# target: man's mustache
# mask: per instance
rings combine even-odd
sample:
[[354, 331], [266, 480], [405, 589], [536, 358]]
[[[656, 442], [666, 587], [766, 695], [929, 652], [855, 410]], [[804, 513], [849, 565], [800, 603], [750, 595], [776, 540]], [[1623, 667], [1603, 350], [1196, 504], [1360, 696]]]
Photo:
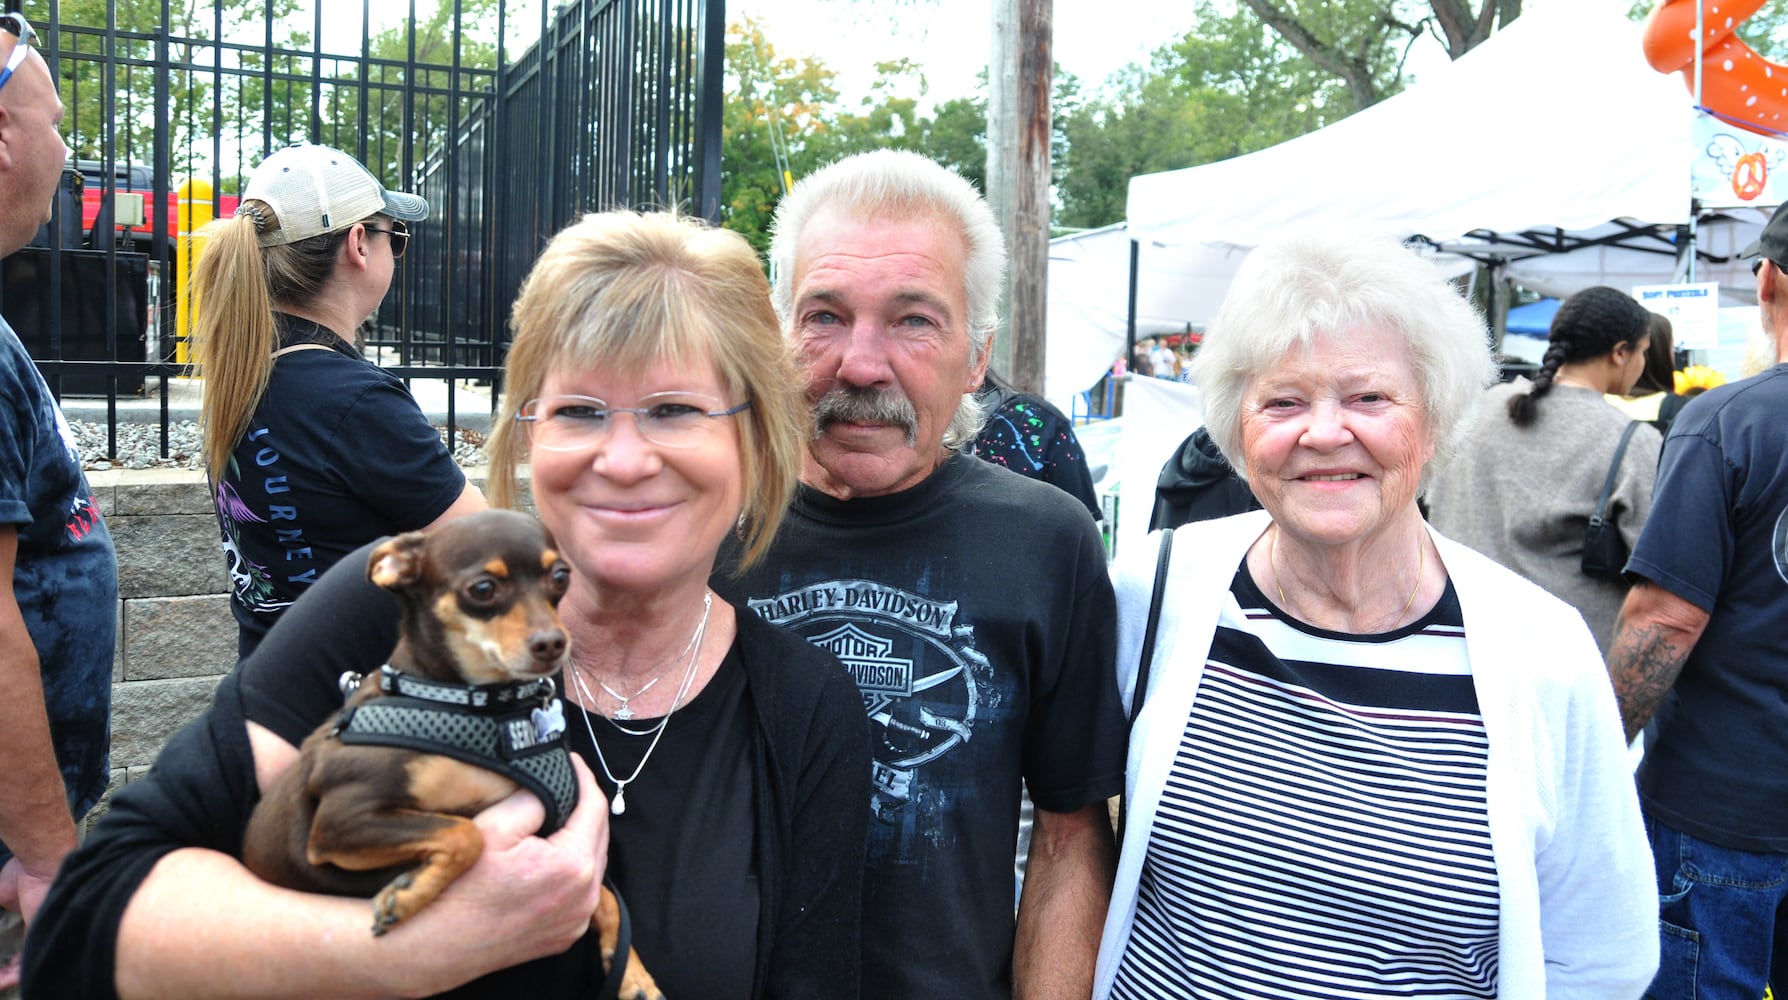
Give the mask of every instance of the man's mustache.
[[904, 429], [909, 447], [916, 443], [917, 417], [914, 406], [908, 398], [897, 390], [841, 385], [833, 388], [812, 405], [814, 437], [819, 437], [832, 423], [878, 423], [894, 425]]

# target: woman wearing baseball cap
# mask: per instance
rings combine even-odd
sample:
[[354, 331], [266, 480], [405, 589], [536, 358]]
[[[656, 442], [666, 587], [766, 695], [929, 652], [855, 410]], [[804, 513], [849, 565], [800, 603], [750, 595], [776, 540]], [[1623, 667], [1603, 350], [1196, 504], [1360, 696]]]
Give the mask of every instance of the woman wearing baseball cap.
[[200, 234], [207, 239], [192, 276], [195, 351], [205, 383], [200, 415], [206, 462], [231, 581], [232, 610], [239, 624], [239, 655], [245, 656], [303, 589], [340, 557], [379, 536], [415, 529], [486, 506], [401, 381], [361, 357], [355, 330], [382, 302], [409, 238], [408, 224], [427, 218], [428, 204], [416, 195], [388, 191], [362, 164], [336, 148], [302, 143], [274, 152], [254, 170], [234, 218], [213, 221]]

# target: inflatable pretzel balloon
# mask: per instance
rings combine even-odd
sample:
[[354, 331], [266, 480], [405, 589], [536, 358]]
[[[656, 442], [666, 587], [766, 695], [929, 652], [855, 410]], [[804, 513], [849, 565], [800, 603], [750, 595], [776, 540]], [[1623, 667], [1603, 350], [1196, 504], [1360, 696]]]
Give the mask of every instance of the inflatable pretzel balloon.
[[[1704, 32], [1702, 82], [1702, 105], [1736, 125], [1767, 136], [1788, 132], [1788, 66], [1762, 58], [1736, 34], [1736, 28], [1763, 6], [1765, 0], [1702, 0]], [[1696, 6], [1694, 0], [1664, 0], [1648, 15], [1642, 44], [1649, 64], [1661, 73], [1681, 71], [1691, 91], [1694, 85]]]

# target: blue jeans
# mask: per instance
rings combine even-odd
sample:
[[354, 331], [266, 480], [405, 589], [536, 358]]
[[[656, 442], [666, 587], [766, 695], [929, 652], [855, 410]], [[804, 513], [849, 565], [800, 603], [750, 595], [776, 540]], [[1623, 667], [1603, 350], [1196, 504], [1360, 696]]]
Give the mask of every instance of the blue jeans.
[[1788, 982], [1788, 854], [1755, 853], [1723, 847], [1686, 835], [1649, 817], [1645, 818], [1653, 852], [1660, 897], [1661, 962], [1658, 973], [1645, 995], [1648, 1000], [1760, 1000], [1766, 984], [1773, 982], [1775, 995], [1782, 998]]

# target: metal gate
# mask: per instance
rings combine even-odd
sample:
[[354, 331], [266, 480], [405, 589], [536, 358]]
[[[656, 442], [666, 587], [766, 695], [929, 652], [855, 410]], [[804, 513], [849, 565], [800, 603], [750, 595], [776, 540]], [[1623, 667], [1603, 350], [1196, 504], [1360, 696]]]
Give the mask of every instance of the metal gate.
[[[340, 0], [51, 0], [47, 11], [27, 9], [66, 106], [64, 133], [77, 155], [66, 174], [53, 218], [28, 248], [0, 263], [0, 306], [58, 394], [100, 397], [115, 428], [119, 403], [144, 394], [159, 399], [165, 455], [167, 422], [180, 416], [164, 377], [184, 374], [189, 319], [183, 292], [191, 232], [212, 216], [232, 213], [245, 175], [270, 151], [293, 141], [325, 142], [354, 154], [390, 187], [423, 193], [431, 204], [384, 303], [362, 337], [383, 364], [401, 377], [494, 380], [500, 373], [508, 310], [519, 285], [547, 238], [583, 212], [615, 207], [668, 208], [718, 219], [724, 0], [439, 0], [346, 4]], [[450, 380], [446, 420], [458, 417]]]

